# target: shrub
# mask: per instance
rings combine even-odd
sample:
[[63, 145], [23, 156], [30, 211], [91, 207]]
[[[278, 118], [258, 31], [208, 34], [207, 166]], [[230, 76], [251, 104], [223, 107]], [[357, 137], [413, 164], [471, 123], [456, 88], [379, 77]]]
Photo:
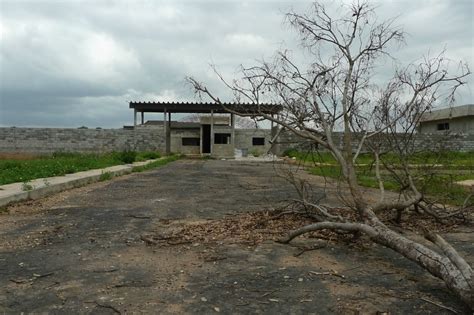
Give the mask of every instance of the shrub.
[[111, 179], [112, 178], [112, 174], [109, 172], [102, 172], [100, 176], [99, 181], [106, 181]]
[[260, 151], [257, 149], [251, 149], [249, 152], [249, 154], [255, 157], [257, 157], [261, 155]]
[[128, 151], [123, 151], [118, 153], [117, 155], [117, 159], [126, 164], [129, 164], [135, 162], [137, 156], [137, 152], [135, 151], [130, 151], [126, 150]]
[[284, 156], [290, 157], [290, 158], [298, 156], [298, 152], [299, 153], [297, 149], [293, 148], [288, 148], [290, 149], [286, 149], [282, 154]]
[[148, 151], [149, 152], [144, 152], [141, 154], [139, 155], [144, 159], [146, 160], [151, 159], [156, 159], [160, 158], [160, 154], [158, 152]]
[[30, 191], [34, 189], [33, 185], [30, 184], [29, 181], [24, 181], [22, 184], [22, 190], [25, 191]]

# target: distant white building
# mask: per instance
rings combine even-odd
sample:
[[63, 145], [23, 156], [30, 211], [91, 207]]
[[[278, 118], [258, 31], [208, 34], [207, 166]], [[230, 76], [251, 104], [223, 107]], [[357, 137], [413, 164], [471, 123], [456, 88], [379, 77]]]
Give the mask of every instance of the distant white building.
[[448, 132], [453, 133], [457, 133], [474, 134], [474, 104], [468, 104], [466, 105], [441, 109], [428, 112], [423, 115], [419, 125], [419, 133], [444, 133]]

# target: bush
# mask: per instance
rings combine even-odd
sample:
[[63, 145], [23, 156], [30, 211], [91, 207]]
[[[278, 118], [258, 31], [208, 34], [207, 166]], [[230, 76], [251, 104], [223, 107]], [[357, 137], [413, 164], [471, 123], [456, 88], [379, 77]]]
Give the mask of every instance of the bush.
[[299, 153], [297, 149], [293, 148], [288, 148], [290, 149], [286, 149], [282, 154], [282, 156], [286, 156], [291, 158], [296, 157], [300, 154]]
[[99, 181], [106, 181], [111, 179], [112, 178], [112, 174], [109, 172], [102, 172], [100, 176]]
[[153, 159], [157, 159], [161, 157], [159, 153], [158, 152], [148, 151], [140, 154], [140, 158], [145, 159], [143, 160]]
[[129, 164], [135, 162], [137, 156], [137, 152], [133, 151], [122, 151], [117, 154], [117, 159], [126, 164]]
[[251, 149], [249, 152], [249, 154], [255, 157], [257, 157], [261, 155], [261, 152], [257, 149]]

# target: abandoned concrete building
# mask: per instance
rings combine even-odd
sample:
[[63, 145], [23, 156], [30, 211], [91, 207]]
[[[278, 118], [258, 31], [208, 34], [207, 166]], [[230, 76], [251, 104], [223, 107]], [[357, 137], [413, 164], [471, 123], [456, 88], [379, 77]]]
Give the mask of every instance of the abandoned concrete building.
[[[245, 111], [250, 114], [259, 114], [275, 115], [283, 109], [280, 105], [266, 104], [262, 105], [229, 103], [225, 105], [230, 111], [215, 103], [159, 102], [130, 102], [129, 106], [134, 112], [134, 126], [126, 126], [122, 128], [48, 128], [0, 127], [0, 153], [52, 154], [56, 152], [70, 152], [99, 153], [130, 150], [139, 151], [159, 151], [163, 153], [181, 153], [190, 155], [209, 156], [220, 158], [231, 158], [248, 155], [261, 155], [268, 152], [281, 156], [289, 149], [294, 148], [304, 150], [313, 146], [310, 140], [305, 140], [286, 130], [282, 130], [268, 122], [262, 125], [267, 128], [237, 128], [235, 116], [232, 111], [240, 112]], [[423, 150], [442, 145], [446, 150], [470, 152], [474, 150], [474, 105], [466, 105], [446, 110], [434, 111], [424, 118], [414, 139], [416, 148]], [[177, 121], [183, 114], [200, 115], [194, 122]], [[342, 145], [343, 138], [341, 132], [335, 132], [332, 137], [336, 145]], [[145, 113], [157, 113], [158, 119], [145, 121]], [[147, 119], [153, 118], [151, 114], [147, 114]], [[354, 142], [354, 147], [357, 148], [358, 144]]]
[[419, 127], [419, 133], [453, 133], [474, 134], [474, 103], [461, 106], [434, 110], [423, 115]]
[[[272, 125], [270, 129], [255, 128], [251, 129], [235, 129], [235, 117], [234, 112], [253, 114], [264, 113], [270, 115], [276, 114], [281, 110], [281, 106], [272, 104], [245, 104], [227, 103], [223, 106], [213, 103], [165, 102], [130, 102], [129, 106], [134, 110], [134, 129], [161, 129], [165, 140], [165, 153], [173, 152], [191, 155], [207, 155], [222, 158], [232, 158], [250, 153], [258, 155], [270, 152], [277, 153], [278, 148], [272, 144], [272, 139], [275, 135], [277, 128]], [[199, 114], [199, 122], [188, 122], [172, 121], [172, 115], [176, 113]], [[163, 113], [163, 120], [153, 120], [145, 121], [145, 113]], [[136, 120], [139, 112], [141, 117], [140, 123]]]

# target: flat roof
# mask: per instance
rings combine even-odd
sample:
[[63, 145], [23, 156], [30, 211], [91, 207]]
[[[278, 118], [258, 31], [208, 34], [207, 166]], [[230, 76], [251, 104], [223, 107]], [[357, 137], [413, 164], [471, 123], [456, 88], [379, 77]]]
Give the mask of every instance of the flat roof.
[[466, 105], [458, 106], [454, 107], [439, 109], [424, 113], [421, 119], [421, 122], [425, 122], [441, 120], [456, 118], [463, 117], [474, 116], [474, 104], [468, 104]]
[[[196, 122], [185, 122], [175, 121], [171, 121], [171, 128], [178, 129], [182, 128], [183, 129], [199, 129], [201, 126], [201, 124]], [[145, 126], [153, 126], [157, 125], [158, 126], [162, 126], [164, 122], [163, 120], [149, 120], [144, 123]]]
[[223, 103], [221, 104], [205, 102], [139, 102], [131, 101], [128, 106], [140, 112], [160, 112], [183, 113], [210, 113], [211, 109], [215, 113], [229, 113], [224, 107], [237, 112], [248, 114], [253, 114], [257, 115], [260, 113], [271, 114], [275, 114], [282, 110], [282, 106], [281, 105], [265, 103], [266, 104], [238, 103]]

